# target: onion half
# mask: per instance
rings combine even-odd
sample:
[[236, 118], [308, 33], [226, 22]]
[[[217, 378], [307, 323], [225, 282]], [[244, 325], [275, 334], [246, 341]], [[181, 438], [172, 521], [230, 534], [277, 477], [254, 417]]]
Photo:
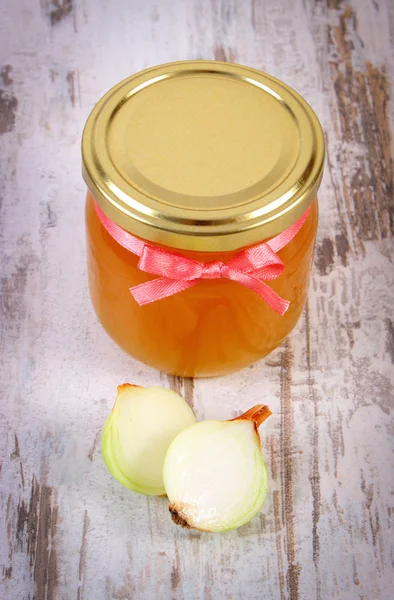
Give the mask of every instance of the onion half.
[[118, 387], [118, 394], [111, 414], [107, 420], [102, 433], [102, 454], [106, 465], [111, 474], [124, 486], [136, 492], [150, 496], [166, 494], [163, 479], [163, 466], [166, 453], [173, 439], [183, 430], [196, 422], [194, 414], [184, 399], [169, 389], [158, 387], [144, 388], [126, 383]]
[[222, 532], [237, 528], [251, 520], [260, 511], [267, 494], [269, 485], [268, 472], [262, 455], [258, 427], [272, 413], [266, 405], [258, 405], [232, 421], [204, 421], [194, 424], [183, 431], [173, 440], [167, 452], [164, 464], [164, 485], [170, 502], [169, 509], [174, 522], [184, 527], [213, 532]]

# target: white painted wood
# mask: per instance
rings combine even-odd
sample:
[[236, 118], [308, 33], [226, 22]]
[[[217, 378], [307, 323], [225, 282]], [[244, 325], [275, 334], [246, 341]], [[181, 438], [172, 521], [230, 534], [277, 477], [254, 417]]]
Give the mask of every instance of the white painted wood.
[[[388, 600], [392, 598], [393, 564], [393, 366], [394, 359], [393, 296], [393, 150], [392, 143], [394, 62], [393, 58], [394, 10], [391, 0], [276, 0], [117, 0], [0, 1], [0, 254], [1, 258], [0, 341], [0, 534], [1, 600], [96, 600], [161, 599]], [[143, 67], [188, 57], [232, 60], [266, 70], [295, 87], [315, 108], [327, 133], [328, 161], [320, 198], [321, 219], [314, 271], [308, 305], [303, 318], [288, 340], [266, 360], [238, 374], [220, 379], [180, 382], [131, 360], [113, 345], [96, 321], [87, 293], [84, 236], [84, 186], [80, 173], [80, 137], [84, 122], [95, 101], [113, 84]], [[272, 477], [271, 492], [260, 516], [236, 532], [214, 535], [180, 531], [169, 521], [165, 500], [140, 497], [120, 487], [107, 473], [100, 456], [99, 433], [114, 400], [116, 385], [123, 381], [179, 387], [192, 403], [198, 417], [230, 418], [260, 400], [269, 404], [275, 415], [263, 426], [263, 449]]]

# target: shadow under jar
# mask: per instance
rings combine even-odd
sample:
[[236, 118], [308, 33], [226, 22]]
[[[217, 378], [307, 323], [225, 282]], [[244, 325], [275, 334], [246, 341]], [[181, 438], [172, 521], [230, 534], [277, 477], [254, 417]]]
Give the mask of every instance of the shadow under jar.
[[[297, 323], [306, 301], [318, 219], [317, 192], [321, 180], [324, 157], [324, 140], [319, 121], [307, 103], [296, 92], [278, 80], [251, 68], [213, 61], [187, 61], [155, 67], [132, 76], [114, 87], [98, 102], [87, 121], [82, 142], [83, 172], [88, 188], [86, 209], [89, 285], [94, 308], [105, 330], [125, 351], [142, 362], [175, 375], [201, 377], [227, 374], [257, 361], [276, 348]], [[175, 289], [189, 260], [212, 265], [213, 275], [193, 279], [193, 286], [158, 300], [147, 290], [149, 303], [140, 305], [129, 289], [161, 277], [165, 289]], [[290, 304], [285, 312], [268, 297], [248, 287], [249, 276], [262, 282]], [[242, 273], [231, 280], [219, 265], [231, 265], [240, 254], [244, 259], [236, 267]], [[277, 235], [289, 240], [273, 257], [266, 244], [275, 246]], [[249, 266], [244, 255], [258, 261], [261, 268]], [[131, 240], [143, 258], [126, 248]], [[145, 260], [145, 247], [149, 250], [150, 262]]]

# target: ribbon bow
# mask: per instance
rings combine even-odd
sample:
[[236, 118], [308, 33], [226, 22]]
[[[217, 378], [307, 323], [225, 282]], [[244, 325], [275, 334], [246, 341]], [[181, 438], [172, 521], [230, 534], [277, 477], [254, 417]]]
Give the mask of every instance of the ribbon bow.
[[107, 217], [95, 202], [95, 207], [100, 221], [106, 230], [120, 245], [140, 257], [138, 264], [138, 268], [143, 271], [160, 277], [130, 288], [130, 292], [139, 305], [144, 305], [174, 295], [198, 284], [201, 280], [225, 278], [236, 282], [256, 292], [278, 314], [283, 315], [291, 304], [274, 292], [264, 281], [274, 280], [282, 274], [285, 265], [276, 253], [292, 240], [304, 224], [310, 212], [310, 207], [295, 224], [271, 240], [240, 251], [227, 262], [216, 261], [205, 263], [197, 261], [161, 248], [146, 243], [128, 233]]

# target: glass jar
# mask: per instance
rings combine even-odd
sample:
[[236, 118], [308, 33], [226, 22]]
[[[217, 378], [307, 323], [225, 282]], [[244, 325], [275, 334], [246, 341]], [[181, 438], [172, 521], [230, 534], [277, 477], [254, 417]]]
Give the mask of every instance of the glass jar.
[[[317, 191], [321, 180], [324, 157], [324, 138], [319, 122], [309, 105], [293, 90], [278, 80], [250, 68], [211, 61], [185, 61], [149, 69], [118, 84], [99, 101], [88, 119], [83, 138], [83, 174], [89, 188], [86, 209], [90, 293], [98, 318], [111, 337], [127, 352], [138, 360], [174, 375], [199, 377], [221, 375], [240, 369], [262, 358], [281, 343], [298, 321], [306, 300], [318, 220]], [[123, 235], [161, 256], [161, 252], [177, 260], [226, 265], [247, 248], [255, 254], [283, 232], [291, 231], [302, 218], [303, 223], [298, 232], [276, 253], [283, 264], [283, 271], [271, 277], [264, 270], [254, 274], [290, 304], [283, 315], [245, 282], [243, 276], [226, 278], [218, 268], [210, 278], [199, 278], [192, 287], [160, 299], [150, 298], [147, 304], [139, 305], [129, 289], [163, 275], [144, 268], [139, 257], [121, 244]], [[179, 272], [167, 267], [166, 279], [177, 282]]]

